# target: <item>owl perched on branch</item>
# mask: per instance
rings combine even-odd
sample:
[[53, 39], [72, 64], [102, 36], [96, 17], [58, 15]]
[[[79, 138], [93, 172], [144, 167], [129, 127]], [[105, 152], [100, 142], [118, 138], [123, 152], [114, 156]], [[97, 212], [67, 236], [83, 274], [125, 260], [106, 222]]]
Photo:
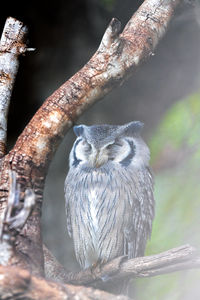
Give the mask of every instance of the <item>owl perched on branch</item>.
[[118, 256], [126, 255], [130, 258], [144, 255], [146, 243], [151, 234], [154, 212], [153, 179], [149, 167], [149, 149], [140, 136], [140, 132], [143, 126], [142, 122], [137, 121], [122, 125], [98, 125], [88, 126], [84, 125], [74, 126], [74, 131], [77, 137], [70, 154], [70, 167], [65, 182], [65, 190], [67, 221], [69, 235], [73, 238], [75, 252], [77, 260], [82, 268], [86, 268], [98, 263], [102, 264]]

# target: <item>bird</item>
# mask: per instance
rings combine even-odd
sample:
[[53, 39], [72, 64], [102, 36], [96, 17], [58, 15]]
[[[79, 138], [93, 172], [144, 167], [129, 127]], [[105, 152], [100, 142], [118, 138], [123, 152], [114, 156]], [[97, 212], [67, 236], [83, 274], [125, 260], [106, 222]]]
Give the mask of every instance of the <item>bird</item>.
[[97, 264], [103, 264], [117, 257], [125, 255], [132, 258], [144, 255], [146, 244], [151, 235], [155, 204], [153, 192], [154, 181], [152, 172], [149, 166], [150, 152], [148, 147], [140, 135], [144, 124], [139, 121], [133, 121], [122, 125], [112, 125], [104, 124], [87, 126], [82, 124], [73, 127], [76, 138], [69, 156], [69, 170], [65, 180], [64, 188], [66, 204], [67, 225], [68, 233], [73, 239], [74, 247], [76, 258], [80, 265], [81, 269], [85, 269]]

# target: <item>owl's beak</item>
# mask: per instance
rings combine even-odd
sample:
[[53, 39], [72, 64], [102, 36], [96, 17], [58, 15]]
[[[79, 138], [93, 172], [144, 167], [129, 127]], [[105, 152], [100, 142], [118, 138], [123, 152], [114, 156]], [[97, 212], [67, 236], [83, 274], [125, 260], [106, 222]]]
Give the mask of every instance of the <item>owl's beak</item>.
[[97, 151], [95, 156], [94, 163], [94, 164], [96, 168], [100, 167], [102, 163], [101, 164], [100, 153], [101, 152]]
[[106, 159], [105, 161], [105, 156], [104, 151], [103, 151], [100, 149], [95, 149], [94, 147], [92, 155], [90, 157], [90, 161], [93, 167], [98, 168], [102, 166], [105, 163]]

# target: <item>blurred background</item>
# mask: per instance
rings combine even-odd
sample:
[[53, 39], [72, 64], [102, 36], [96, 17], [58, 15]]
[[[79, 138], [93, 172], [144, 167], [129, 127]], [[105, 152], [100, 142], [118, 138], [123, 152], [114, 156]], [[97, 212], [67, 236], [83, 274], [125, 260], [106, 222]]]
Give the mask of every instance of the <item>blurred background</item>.
[[[155, 176], [156, 213], [151, 240], [148, 244], [146, 254], [154, 254], [188, 243], [200, 249], [200, 183], [200, 49], [200, 9], [188, 1], [179, 7], [170, 25], [167, 33], [159, 44], [154, 55], [137, 70], [130, 79], [117, 89], [113, 91], [82, 116], [77, 123], [93, 124], [100, 123], [122, 124], [134, 120], [139, 120], [145, 123], [143, 136], [151, 150], [151, 163]], [[20, 58], [20, 67], [13, 93], [9, 117], [8, 137], [9, 149], [13, 146], [17, 137], [38, 108], [49, 95], [85, 64], [96, 50], [101, 40], [103, 34], [112, 17], [117, 17], [124, 26], [134, 12], [143, 1], [134, 0], [92, 0], [58, 0], [53, 2], [47, 1], [25, 1], [5, 2], [0, 13], [0, 26], [2, 31], [7, 16], [12, 16], [24, 22], [29, 27], [29, 47], [35, 47], [36, 51]], [[75, 137], [71, 130], [61, 144], [50, 167], [46, 183], [42, 218], [44, 242], [63, 265], [70, 270], [78, 270], [78, 266], [75, 260], [72, 242], [67, 235], [65, 215], [63, 186], [68, 167], [68, 155]], [[145, 279], [138, 279], [133, 282], [136, 289], [135, 299], [145, 300], [149, 299], [196, 300], [200, 298], [200, 270], [191, 270]]]

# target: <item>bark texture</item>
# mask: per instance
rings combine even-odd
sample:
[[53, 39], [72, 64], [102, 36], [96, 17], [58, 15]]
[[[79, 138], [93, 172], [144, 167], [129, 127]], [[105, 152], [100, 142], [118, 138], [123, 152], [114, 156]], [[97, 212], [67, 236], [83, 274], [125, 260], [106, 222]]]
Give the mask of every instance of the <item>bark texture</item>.
[[10, 17], [6, 21], [1, 38], [0, 45], [0, 158], [4, 156], [6, 152], [7, 125], [7, 117], [10, 100], [11, 95], [15, 79], [18, 69], [19, 64], [18, 60], [18, 56], [26, 51], [25, 37], [27, 30], [23, 23], [15, 19]]
[[0, 295], [1, 299], [7, 300], [11, 299], [16, 300], [20, 299], [33, 300], [50, 300], [48, 299], [57, 300], [83, 300], [81, 299], [88, 300], [128, 300], [129, 298], [125, 296], [115, 296], [106, 292], [80, 286], [66, 285], [45, 280], [44, 278], [40, 278], [35, 276], [32, 276], [28, 270], [25, 270], [14, 267], [6, 267], [0, 266]]

